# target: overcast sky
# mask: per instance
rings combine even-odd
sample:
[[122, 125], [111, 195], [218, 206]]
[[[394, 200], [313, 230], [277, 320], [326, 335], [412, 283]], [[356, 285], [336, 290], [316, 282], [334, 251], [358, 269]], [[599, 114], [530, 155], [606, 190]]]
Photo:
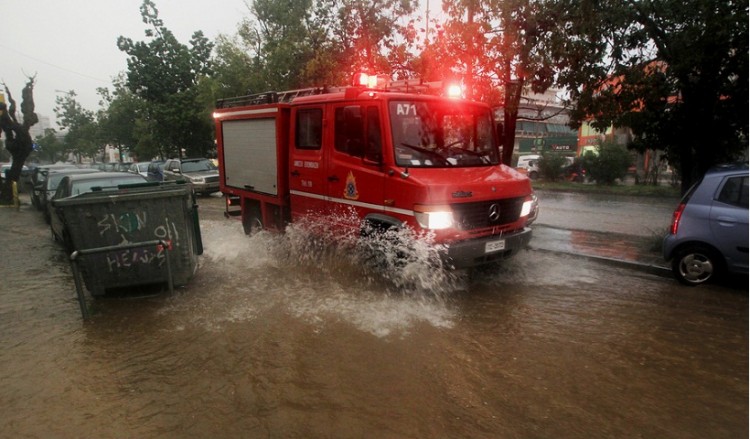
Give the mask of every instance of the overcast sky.
[[[116, 42], [119, 36], [129, 37], [135, 41], [144, 41], [147, 25], [142, 22], [139, 9], [143, 0], [0, 0], [0, 80], [6, 84], [20, 106], [22, 88], [26, 82], [26, 77], [36, 75], [34, 94], [37, 115], [49, 117], [56, 129], [54, 110], [56, 96], [71, 90], [75, 91], [78, 101], [85, 109], [96, 111], [99, 107], [99, 97], [95, 90], [100, 87], [111, 88], [112, 78], [127, 69], [126, 54], [117, 49]], [[192, 33], [200, 29], [212, 43], [219, 34], [233, 35], [242, 18], [250, 16], [244, 0], [154, 0], [160, 17], [181, 43], [188, 44]], [[440, 0], [430, 0], [432, 18], [440, 14]]]
[[[21, 91], [26, 82], [26, 75], [36, 75], [34, 94], [37, 114], [54, 119], [55, 97], [62, 91], [74, 90], [84, 108], [94, 111], [98, 109], [99, 98], [95, 90], [99, 87], [111, 87], [113, 77], [126, 69], [126, 55], [116, 47], [117, 36], [125, 36], [137, 41], [144, 40], [146, 25], [142, 22], [139, 8], [143, 0], [0, 0], [0, 79], [8, 85], [13, 96], [20, 106]], [[200, 29], [211, 42], [221, 33], [233, 34], [242, 18], [250, 15], [243, 0], [219, 0], [212, 2], [201, 0], [154, 0], [160, 17], [181, 43], [187, 44], [193, 32]]]

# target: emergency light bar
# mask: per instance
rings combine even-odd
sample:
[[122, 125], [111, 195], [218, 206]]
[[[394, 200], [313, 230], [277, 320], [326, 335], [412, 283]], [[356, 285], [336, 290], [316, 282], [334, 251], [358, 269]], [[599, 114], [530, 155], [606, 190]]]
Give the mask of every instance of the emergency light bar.
[[424, 82], [420, 79], [392, 80], [386, 75], [372, 75], [362, 72], [354, 74], [352, 85], [356, 87], [362, 87], [387, 91], [397, 91], [419, 93], [441, 94], [450, 98], [459, 98], [463, 97], [463, 89], [461, 85], [450, 82], [447, 86], [441, 81]]

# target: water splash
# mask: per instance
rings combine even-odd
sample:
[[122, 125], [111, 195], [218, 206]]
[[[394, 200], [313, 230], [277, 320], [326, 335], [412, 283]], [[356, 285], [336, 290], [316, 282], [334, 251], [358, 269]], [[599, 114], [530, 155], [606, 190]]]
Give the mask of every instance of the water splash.
[[[162, 312], [178, 317], [177, 328], [199, 325], [210, 331], [219, 331], [227, 325], [253, 320], [268, 312], [277, 312], [279, 305], [293, 316], [310, 324], [317, 332], [333, 322], [347, 322], [362, 331], [381, 337], [408, 334], [414, 325], [425, 324], [435, 327], [451, 327], [455, 319], [450, 293], [462, 288], [455, 275], [443, 269], [439, 256], [439, 248], [427, 240], [405, 231], [384, 236], [362, 238], [358, 233], [342, 234], [332, 232], [330, 226], [332, 218], [322, 221], [303, 221], [287, 228], [285, 235], [262, 232], [247, 237], [239, 223], [205, 221], [203, 225], [205, 251], [199, 275], [191, 286], [198, 291], [176, 297]], [[354, 221], [347, 216], [335, 220]]]
[[423, 298], [429, 298], [443, 301], [452, 293], [463, 288], [460, 276], [445, 268], [442, 255], [446, 247], [435, 243], [432, 233], [418, 233], [406, 227], [384, 231], [360, 228], [361, 220], [353, 210], [343, 215], [305, 219], [288, 227], [285, 235], [289, 249], [289, 263], [303, 263], [329, 273], [343, 272], [357, 276], [369, 285], [381, 285], [388, 293]]

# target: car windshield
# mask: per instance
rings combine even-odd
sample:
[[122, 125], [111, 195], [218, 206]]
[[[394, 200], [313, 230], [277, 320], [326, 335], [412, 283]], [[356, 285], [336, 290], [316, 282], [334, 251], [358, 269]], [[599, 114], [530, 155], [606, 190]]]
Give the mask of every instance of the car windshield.
[[185, 173], [208, 171], [217, 169], [216, 167], [210, 160], [206, 159], [206, 160], [193, 161], [189, 161], [183, 162], [182, 167], [182, 172]]
[[396, 164], [405, 167], [463, 167], [499, 164], [499, 152], [493, 140], [493, 125], [490, 113], [485, 107], [477, 105], [438, 101], [398, 101], [390, 101], [389, 108]]
[[113, 177], [73, 181], [71, 193], [74, 196], [93, 191], [93, 188], [99, 187], [103, 190], [112, 189], [116, 189], [118, 185], [141, 183], [146, 181], [142, 178], [138, 178], [138, 176], [130, 175], [124, 175], [121, 177]]

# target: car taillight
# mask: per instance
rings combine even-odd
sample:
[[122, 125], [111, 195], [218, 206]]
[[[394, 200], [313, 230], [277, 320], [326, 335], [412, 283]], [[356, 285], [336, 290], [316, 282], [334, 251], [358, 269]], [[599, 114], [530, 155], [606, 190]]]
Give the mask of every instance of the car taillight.
[[686, 203], [681, 203], [674, 212], [672, 221], [669, 233], [673, 235], [677, 233], [679, 227], [679, 223], [683, 212], [686, 206]]

